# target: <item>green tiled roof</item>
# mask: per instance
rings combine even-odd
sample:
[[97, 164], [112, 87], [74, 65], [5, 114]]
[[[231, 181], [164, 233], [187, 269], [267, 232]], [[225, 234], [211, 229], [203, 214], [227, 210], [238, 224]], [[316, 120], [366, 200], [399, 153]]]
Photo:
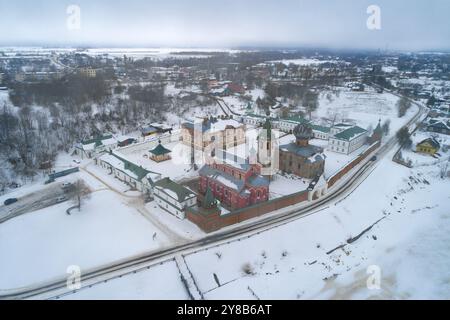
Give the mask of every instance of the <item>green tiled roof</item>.
[[177, 197], [179, 202], [183, 202], [188, 198], [195, 196], [195, 195], [192, 191], [181, 185], [172, 181], [170, 178], [165, 178], [161, 180], [160, 180], [155, 183], [155, 188], [157, 188], [161, 190], [173, 198], [173, 195], [168, 192], [167, 191], [170, 191], [176, 194]]
[[323, 126], [317, 125], [311, 125], [312, 129], [318, 131], [324, 132], [325, 133], [329, 133], [331, 129], [331, 128]]
[[367, 132], [366, 130], [360, 127], [356, 126], [354, 126], [335, 135], [335, 139], [336, 138], [340, 140], [344, 140], [348, 141], [355, 137]]
[[156, 156], [165, 155], [171, 153], [171, 150], [165, 148], [165, 146], [164, 148], [160, 142], [157, 147], [149, 152]]
[[116, 154], [112, 153], [112, 155], [120, 160], [124, 163], [124, 169], [132, 172], [137, 176], [137, 180], [140, 181], [144, 178], [149, 174], [151, 173], [156, 174], [156, 172], [153, 172], [145, 169], [121, 157]]
[[288, 121], [297, 123], [301, 124], [308, 123], [310, 122], [304, 118], [300, 116], [293, 116], [291, 117], [281, 118], [282, 121]]

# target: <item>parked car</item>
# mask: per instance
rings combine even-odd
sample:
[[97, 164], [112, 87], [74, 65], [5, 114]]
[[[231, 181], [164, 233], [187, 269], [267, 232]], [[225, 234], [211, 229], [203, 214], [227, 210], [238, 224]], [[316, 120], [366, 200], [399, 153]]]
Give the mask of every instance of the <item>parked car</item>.
[[373, 156], [371, 159], [372, 163], [373, 162], [377, 161], [377, 156]]
[[74, 159], [73, 162], [77, 164], [81, 164], [81, 161]]
[[67, 201], [68, 200], [67, 197], [63, 196], [57, 198], [57, 203], [61, 203]]
[[72, 184], [68, 182], [66, 182], [62, 184], [62, 188], [64, 189], [69, 188]]
[[18, 199], [14, 198], [11, 198], [4, 201], [4, 203], [5, 206], [8, 206], [17, 202], [18, 202]]

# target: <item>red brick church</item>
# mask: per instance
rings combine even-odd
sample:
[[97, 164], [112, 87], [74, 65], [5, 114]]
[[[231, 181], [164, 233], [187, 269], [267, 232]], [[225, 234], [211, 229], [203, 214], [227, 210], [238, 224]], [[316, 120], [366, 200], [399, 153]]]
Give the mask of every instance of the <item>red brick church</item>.
[[265, 177], [261, 176], [261, 165], [257, 163], [253, 164], [246, 160], [224, 153], [220, 157], [216, 157], [209, 165], [205, 165], [199, 172], [200, 176], [199, 190], [202, 194], [206, 194], [208, 186], [213, 193], [215, 198], [233, 210], [243, 208], [258, 203], [269, 200], [269, 180]]

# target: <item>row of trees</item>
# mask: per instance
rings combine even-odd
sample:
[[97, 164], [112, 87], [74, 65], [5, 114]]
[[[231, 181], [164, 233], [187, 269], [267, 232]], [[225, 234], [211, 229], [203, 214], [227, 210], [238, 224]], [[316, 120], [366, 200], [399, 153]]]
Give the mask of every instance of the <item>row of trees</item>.
[[[11, 93], [11, 99], [15, 106], [6, 103], [0, 107], [0, 159], [4, 164], [0, 169], [0, 183], [4, 185], [17, 180], [21, 180], [21, 177], [32, 177], [37, 174], [44, 163], [55, 160], [56, 155], [61, 151], [69, 152], [74, 144], [82, 140], [108, 132], [130, 132], [149, 119], [156, 121], [164, 120], [162, 115], [171, 106], [164, 96], [164, 87], [133, 87], [128, 91], [124, 86], [122, 93], [124, 98], [128, 92], [129, 98], [125, 99], [112, 95], [108, 84], [100, 85], [101, 94], [94, 93], [96, 87], [87, 89], [87, 84], [98, 83], [97, 81], [92, 82], [86, 79], [87, 83], [81, 87], [65, 88], [66, 92], [85, 92], [80, 99], [71, 94], [64, 98], [59, 93], [55, 96], [53, 91], [68, 84], [49, 85], [20, 85], [20, 89]], [[38, 90], [40, 86], [50, 89], [42, 91]], [[43, 103], [38, 107], [33, 106], [39, 103]], [[26, 88], [31, 89], [29, 93]]]

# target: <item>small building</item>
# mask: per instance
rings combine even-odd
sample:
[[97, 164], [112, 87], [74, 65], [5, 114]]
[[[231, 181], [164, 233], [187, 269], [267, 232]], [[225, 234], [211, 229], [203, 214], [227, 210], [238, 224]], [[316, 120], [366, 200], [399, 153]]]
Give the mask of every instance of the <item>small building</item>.
[[82, 142], [75, 146], [75, 154], [81, 157], [82, 159], [87, 158], [92, 158], [116, 148], [117, 148], [119, 142], [116, 138], [111, 135], [104, 135], [91, 139], [82, 141]]
[[358, 126], [354, 126], [349, 128], [330, 137], [328, 145], [328, 150], [338, 153], [347, 154], [347, 155], [362, 147], [367, 141], [368, 137], [368, 131]]
[[159, 129], [152, 126], [148, 126], [144, 127], [140, 127], [142, 128], [140, 129], [142, 137], [147, 137], [154, 136], [160, 133]]
[[335, 135], [350, 128], [354, 126], [355, 125], [344, 123], [339, 123], [334, 125], [333, 125], [330, 130], [330, 137]]
[[89, 67], [84, 67], [86, 68], [81, 68], [78, 70], [79, 74], [87, 78], [95, 78], [97, 75], [97, 70]]
[[429, 124], [427, 127], [427, 131], [432, 132], [439, 133], [447, 135], [450, 135], [450, 120], [434, 119], [430, 119]]
[[192, 123], [183, 123], [181, 131], [181, 137], [183, 144], [193, 147], [197, 150], [204, 150], [208, 147], [214, 148], [213, 144], [222, 149], [232, 148], [246, 143], [246, 137], [245, 133], [246, 129], [245, 125], [233, 119], [224, 119], [208, 118], [201, 121], [202, 122]]
[[195, 206], [197, 203], [197, 197], [192, 191], [185, 187], [179, 184], [174, 182], [169, 178], [165, 178], [156, 182], [154, 186], [154, 196], [155, 200], [159, 207], [180, 219], [185, 219], [185, 211], [187, 208]]
[[267, 117], [249, 112], [242, 116], [241, 121], [246, 125], [259, 126], [265, 123], [265, 119]]
[[118, 147], [125, 147], [131, 145], [138, 142], [137, 141], [137, 140], [133, 138], [129, 137], [118, 138]]
[[245, 89], [242, 85], [235, 83], [230, 83], [229, 85], [228, 83], [227, 89], [226, 91], [232, 94], [245, 94]]
[[279, 130], [283, 132], [289, 133], [293, 132], [293, 131], [298, 125], [307, 124], [310, 122], [304, 118], [300, 116], [291, 116], [293, 117], [288, 117], [280, 118], [272, 122], [274, 128]]
[[284, 172], [294, 174], [307, 179], [313, 179], [323, 174], [325, 167], [325, 156], [323, 153], [323, 148], [309, 144], [309, 141], [314, 138], [313, 130], [308, 124], [300, 124], [295, 128], [293, 133], [296, 139], [296, 142], [280, 146], [279, 157], [279, 168]]
[[432, 138], [427, 138], [416, 145], [416, 151], [422, 153], [431, 155], [435, 155], [439, 150], [440, 149], [440, 145], [438, 141], [436, 139]]
[[97, 160], [97, 164], [104, 169], [109, 170], [110, 174], [131, 187], [147, 195], [152, 195], [155, 182], [161, 179], [161, 174], [159, 173], [148, 170], [128, 160], [123, 156], [111, 151], [108, 153], [103, 155]]
[[319, 125], [311, 125], [315, 139], [325, 140], [329, 140], [329, 139], [331, 128]]
[[165, 124], [157, 123], [152, 123], [150, 126], [158, 130], [158, 132], [162, 134], [167, 133], [171, 134], [173, 130], [174, 129], [170, 126]]
[[160, 162], [166, 161], [171, 159], [171, 153], [172, 151], [166, 148], [162, 145], [161, 141], [160, 140], [158, 146], [154, 148], [155, 149], [149, 151], [150, 153], [150, 159], [154, 161], [159, 163]]

